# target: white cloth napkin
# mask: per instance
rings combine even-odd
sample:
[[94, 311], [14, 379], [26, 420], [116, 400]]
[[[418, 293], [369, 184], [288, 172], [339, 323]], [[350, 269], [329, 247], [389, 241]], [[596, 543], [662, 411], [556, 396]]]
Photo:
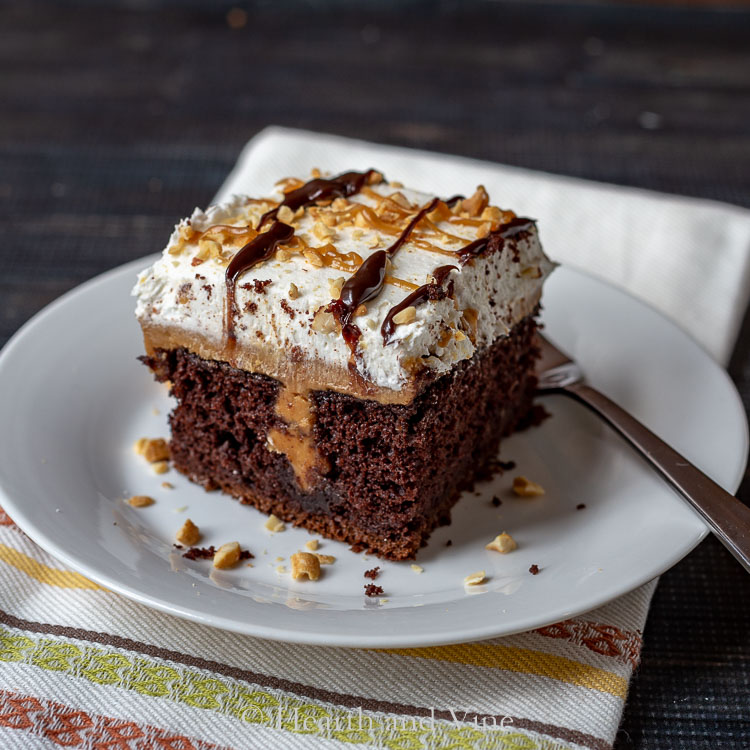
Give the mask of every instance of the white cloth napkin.
[[608, 281], [655, 307], [691, 334], [721, 365], [728, 362], [750, 294], [750, 211], [728, 205], [552, 175], [475, 160], [377, 144], [347, 138], [271, 126], [250, 140], [216, 198], [222, 201], [234, 193], [266, 194], [280, 175], [306, 177], [314, 166], [334, 173], [374, 167], [384, 172], [388, 178], [436, 195], [470, 194], [477, 184], [484, 184], [496, 204], [537, 220], [543, 246], [550, 257]]

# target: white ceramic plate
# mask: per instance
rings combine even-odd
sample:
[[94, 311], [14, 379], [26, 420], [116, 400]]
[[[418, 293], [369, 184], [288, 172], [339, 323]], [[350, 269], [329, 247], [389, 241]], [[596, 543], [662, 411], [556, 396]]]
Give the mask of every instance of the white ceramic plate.
[[[544, 399], [553, 418], [504, 442], [501, 458], [515, 461], [518, 468], [464, 496], [453, 512], [453, 524], [437, 530], [416, 560], [425, 571], [417, 574], [408, 563], [384, 562], [352, 552], [343, 544], [323, 540], [320, 551], [337, 557], [318, 582], [297, 582], [276, 570], [311, 537], [297, 528], [273, 535], [264, 529], [265, 516], [223, 495], [205, 492], [174, 471], [156, 477], [130, 447], [140, 436], [166, 436], [170, 398], [136, 359], [143, 349], [129, 291], [145, 259], [124, 266], [87, 283], [52, 304], [19, 331], [0, 356], [0, 424], [5, 434], [0, 459], [0, 503], [28, 535], [60, 560], [104, 586], [163, 611], [225, 629], [280, 640], [329, 645], [377, 647], [422, 646], [487, 638], [542, 626], [592, 609], [650, 580], [680, 560], [707, 533], [704, 524], [625, 445], [583, 408], [558, 396]], [[743, 474], [748, 444], [745, 412], [730, 379], [691, 339], [652, 310], [607, 285], [563, 267], [549, 279], [544, 296], [546, 332], [580, 361], [591, 381], [649, 425], [726, 488], [735, 491]], [[174, 533], [188, 516], [201, 527], [207, 545], [236, 540], [255, 554], [254, 566], [223, 572], [212, 570], [209, 561], [188, 562], [172, 545]], [[544, 485], [546, 497], [530, 500], [512, 497], [508, 487], [517, 472]], [[511, 531], [520, 548], [508, 556], [486, 551], [483, 546], [502, 530]], [[382, 570], [377, 582], [386, 591], [379, 600], [364, 597], [364, 571], [378, 564]], [[145, 510], [132, 508], [122, 500], [133, 494], [151, 494], [158, 502]], [[486, 584], [465, 589], [465, 575], [485, 569]], [[528, 573], [532, 563], [541, 567], [539, 576]], [[497, 494], [501, 507], [489, 502]]]

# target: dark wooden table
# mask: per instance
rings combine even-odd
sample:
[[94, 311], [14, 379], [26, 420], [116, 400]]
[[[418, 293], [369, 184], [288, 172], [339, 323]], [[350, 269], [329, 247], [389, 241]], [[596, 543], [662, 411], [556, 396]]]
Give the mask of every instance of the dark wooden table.
[[[266, 124], [283, 124], [468, 155], [555, 172], [750, 205], [750, 11], [592, 4], [379, 2], [375, 11], [363, 2], [260, 3], [226, 15], [231, 6], [206, 2], [140, 2], [22, 3], [0, 5], [0, 344], [44, 304], [98, 272], [161, 248], [174, 222], [196, 205], [205, 205], [223, 180], [246, 140]], [[618, 748], [750, 748], [750, 579], [711, 538], [661, 579], [648, 622], [642, 665], [634, 681], [618, 741]], [[750, 403], [750, 325], [745, 324], [730, 369], [747, 407]], [[750, 483], [745, 481], [740, 496], [750, 498]]]

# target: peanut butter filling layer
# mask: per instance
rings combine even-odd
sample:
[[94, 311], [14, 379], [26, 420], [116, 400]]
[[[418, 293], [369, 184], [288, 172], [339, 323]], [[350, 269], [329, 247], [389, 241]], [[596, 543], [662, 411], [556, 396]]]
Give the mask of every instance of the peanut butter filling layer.
[[151, 355], [158, 349], [168, 350], [183, 348], [207, 360], [225, 362], [238, 369], [271, 377], [280, 381], [283, 387], [292, 393], [305, 394], [315, 390], [328, 390], [386, 404], [408, 404], [434, 376], [425, 371], [400, 390], [395, 390], [375, 385], [367, 381], [351, 369], [333, 366], [316, 359], [308, 358], [298, 352], [267, 347], [262, 345], [234, 347], [225, 342], [217, 343], [195, 334], [179, 329], [153, 325], [146, 322], [141, 325], [147, 354]]

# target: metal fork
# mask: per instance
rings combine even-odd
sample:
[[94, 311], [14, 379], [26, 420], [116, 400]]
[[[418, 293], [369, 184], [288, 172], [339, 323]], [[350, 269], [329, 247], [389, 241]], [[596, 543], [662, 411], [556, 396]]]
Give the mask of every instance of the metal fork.
[[536, 370], [539, 394], [561, 394], [569, 396], [586, 406], [602, 418], [633, 446], [661, 475], [703, 518], [717, 537], [746, 570], [750, 573], [750, 509], [722, 488], [632, 416], [607, 397], [585, 383], [583, 373], [577, 364], [540, 334], [538, 334], [541, 355]]

